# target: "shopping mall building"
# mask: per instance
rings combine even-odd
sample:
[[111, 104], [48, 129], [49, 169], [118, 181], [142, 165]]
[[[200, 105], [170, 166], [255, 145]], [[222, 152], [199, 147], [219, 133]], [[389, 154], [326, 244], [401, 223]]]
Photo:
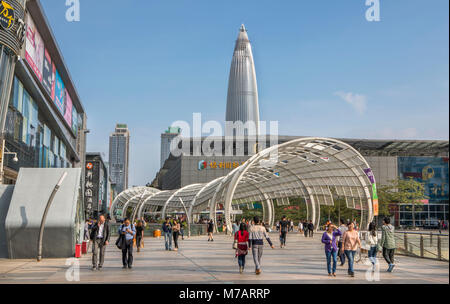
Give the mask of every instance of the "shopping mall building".
[[[14, 75], [10, 81], [11, 88], [8, 105], [2, 105], [2, 111], [6, 112], [4, 116], [4, 126], [5, 154], [3, 160], [3, 184], [12, 184], [16, 181], [19, 168], [24, 167], [52, 168], [75, 167], [83, 167], [85, 156], [85, 144], [86, 114], [77, 91], [43, 10], [39, 0], [30, 0], [26, 2], [26, 7], [23, 18], [19, 18], [18, 12], [23, 8], [23, 1], [6, 0], [12, 7], [10, 16], [17, 16], [12, 29], [0, 28], [0, 37], [2, 44], [2, 58], [15, 57]], [[2, 35], [10, 35], [15, 34], [22, 21], [26, 24], [22, 46], [12, 52]], [[8, 66], [3, 61], [0, 65], [1, 75], [5, 74]]]
[[[389, 181], [399, 178], [405, 179], [411, 177], [418, 181], [425, 183], [426, 194], [429, 198], [421, 211], [416, 212], [416, 220], [420, 223], [424, 221], [437, 219], [448, 220], [449, 204], [449, 151], [449, 142], [444, 140], [380, 140], [358, 139], [337, 139], [348, 144], [358, 151], [367, 161], [375, 176], [377, 184], [385, 184]], [[183, 140], [183, 145], [188, 143], [189, 152], [176, 157], [171, 154], [157, 174], [151, 185], [156, 188], [163, 190], [177, 189], [188, 185], [200, 183], [207, 183], [219, 177], [227, 175], [235, 168], [241, 165], [253, 155], [261, 144], [256, 145], [254, 139], [244, 140], [242, 146], [233, 141], [232, 146], [232, 153], [228, 152], [224, 141], [214, 147], [214, 140], [209, 139], [207, 145], [216, 152], [213, 156], [206, 156], [202, 149], [197, 149], [193, 139]], [[412, 225], [412, 218], [410, 206], [402, 205], [393, 210], [396, 224], [406, 226]], [[287, 142], [302, 137], [298, 136], [279, 136], [276, 143], [266, 140], [266, 147]], [[207, 138], [203, 138], [198, 142], [197, 147], [202, 147]], [[181, 141], [178, 146], [181, 150]]]

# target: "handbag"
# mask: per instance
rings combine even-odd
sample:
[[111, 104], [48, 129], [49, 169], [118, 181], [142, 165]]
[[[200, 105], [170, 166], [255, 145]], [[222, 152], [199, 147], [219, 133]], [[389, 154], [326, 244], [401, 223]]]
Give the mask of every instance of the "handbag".
[[235, 251], [238, 247], [238, 240], [235, 239], [233, 243], [232, 249], [233, 248]]
[[[119, 249], [123, 249], [124, 247], [124, 242], [125, 238], [123, 234], [119, 234], [119, 236], [116, 241], [115, 244], [118, 248]], [[120, 228], [121, 231], [123, 227], [123, 224]]]

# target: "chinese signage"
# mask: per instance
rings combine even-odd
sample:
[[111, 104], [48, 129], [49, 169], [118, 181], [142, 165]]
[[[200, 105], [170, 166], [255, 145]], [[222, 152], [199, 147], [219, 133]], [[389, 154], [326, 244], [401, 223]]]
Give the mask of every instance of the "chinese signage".
[[10, 5], [4, 1], [0, 1], [0, 25], [3, 29], [8, 30], [14, 25], [15, 17], [15, 15], [14, 8]]
[[236, 168], [245, 163], [244, 161], [242, 162], [235, 161], [221, 162], [214, 161], [208, 162], [204, 160], [200, 160], [198, 164], [198, 170], [200, 171], [208, 168], [213, 169], [232, 169]]
[[99, 209], [98, 203], [99, 199], [98, 197], [99, 193], [99, 169], [100, 165], [97, 161], [86, 162], [85, 179], [85, 191], [84, 195], [85, 199], [85, 208], [87, 212], [98, 211]]

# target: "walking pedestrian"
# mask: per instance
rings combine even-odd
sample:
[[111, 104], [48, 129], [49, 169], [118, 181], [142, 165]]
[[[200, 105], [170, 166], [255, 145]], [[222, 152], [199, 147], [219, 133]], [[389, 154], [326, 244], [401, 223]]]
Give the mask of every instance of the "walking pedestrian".
[[186, 219], [183, 219], [180, 224], [180, 232], [182, 239], [183, 241], [184, 239], [184, 231], [185, 231], [187, 227], [187, 223]]
[[375, 272], [376, 268], [377, 260], [376, 256], [377, 256], [378, 237], [377, 235], [376, 224], [372, 221], [369, 225], [368, 232], [367, 243], [370, 247], [370, 248], [368, 252], [368, 257], [372, 264], [372, 272]]
[[290, 229], [290, 222], [286, 220], [286, 216], [283, 216], [279, 223], [279, 227], [280, 233], [279, 231], [280, 239], [280, 248], [281, 248], [285, 247], [286, 243], [287, 234], [289, 229]]
[[110, 238], [110, 234], [109, 223], [105, 219], [105, 215], [100, 215], [98, 223], [92, 227], [90, 238], [92, 241], [92, 248], [93, 252], [92, 259], [92, 270], [101, 270], [103, 266], [105, 251], [106, 247], [109, 243]]
[[308, 224], [308, 227], [309, 237], [313, 237], [314, 231], [314, 223], [313, 225], [312, 220], [310, 220]]
[[345, 263], [345, 255], [342, 241], [342, 237], [347, 230], [348, 230], [347, 225], [346, 226], [343, 219], [341, 219], [339, 228], [338, 228], [341, 233], [338, 240], [338, 246], [339, 250], [338, 254], [341, 263], [340, 266], [343, 266]]
[[248, 233], [245, 223], [240, 223], [240, 226], [238, 230], [234, 235], [234, 239], [237, 240], [237, 244], [236, 255], [238, 259], [239, 271], [242, 274], [244, 270], [245, 266], [245, 262], [246, 256], [248, 253], [249, 231]]
[[133, 258], [133, 240], [136, 234], [136, 229], [134, 225], [132, 224], [128, 218], [125, 218], [124, 222], [123, 223], [120, 227], [118, 232], [120, 233], [118, 234], [123, 234], [125, 237], [125, 246], [122, 250], [122, 260], [124, 270], [127, 266], [130, 270], [132, 268]]
[[354, 267], [353, 269], [354, 262], [354, 258], [356, 251], [361, 245], [361, 243], [358, 232], [354, 229], [354, 224], [355, 223], [351, 222], [348, 225], [348, 230], [344, 233], [342, 242], [344, 248], [344, 252], [348, 260], [348, 274], [353, 277], [354, 277]]
[[214, 227], [214, 223], [212, 219], [210, 219], [210, 222], [209, 220], [207, 228], [208, 236], [208, 241], [214, 241], [213, 236]]
[[180, 228], [180, 223], [176, 220], [174, 220], [173, 223], [173, 228], [172, 226], [173, 231], [174, 249], [174, 251], [178, 251], [178, 240], [180, 232], [181, 226]]
[[301, 219], [298, 224], [298, 232], [301, 233], [302, 233], [303, 229], [303, 225]]
[[306, 237], [308, 237], [308, 223], [305, 219], [303, 223], [304, 235]]
[[255, 216], [253, 222], [254, 220], [254, 225], [251, 226], [249, 234], [249, 247], [252, 251], [253, 258], [255, 265], [255, 272], [258, 276], [261, 272], [261, 261], [263, 253], [263, 246], [264, 244], [263, 239], [265, 238], [273, 250], [274, 247], [264, 227], [260, 223], [259, 217]]
[[289, 220], [290, 226], [290, 232], [293, 232], [294, 228], [294, 223], [292, 219]]
[[[326, 246], [324, 246], [327, 263], [328, 276], [336, 276], [336, 271], [337, 257], [338, 247], [336, 242], [341, 233], [337, 228], [337, 227], [330, 222], [326, 228], [326, 230], [322, 236], [322, 243]], [[330, 265], [332, 261], [332, 266]]]
[[140, 252], [140, 249], [143, 241], [144, 233], [144, 225], [142, 221], [140, 219], [137, 223], [136, 228], [136, 242], [137, 252]]
[[162, 226], [162, 230], [164, 235], [165, 245], [165, 250], [171, 251], [172, 249], [172, 225], [171, 225], [169, 217], [166, 217], [166, 219]]
[[236, 233], [236, 232], [240, 230], [239, 221], [240, 220], [235, 220], [237, 221], [233, 222], [232, 227], [232, 231], [233, 237]]
[[386, 262], [389, 266], [387, 270], [387, 272], [392, 272], [395, 266], [394, 262], [395, 248], [396, 248], [394, 232], [395, 228], [390, 224], [390, 219], [389, 217], [385, 217], [383, 221], [384, 222], [382, 228], [382, 236], [381, 240], [380, 245], [382, 248], [383, 256]]

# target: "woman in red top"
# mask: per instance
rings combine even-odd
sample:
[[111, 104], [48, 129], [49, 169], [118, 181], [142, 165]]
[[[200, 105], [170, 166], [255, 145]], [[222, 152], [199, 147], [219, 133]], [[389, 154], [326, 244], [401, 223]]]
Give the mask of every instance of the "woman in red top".
[[236, 232], [234, 238], [238, 242], [236, 251], [236, 255], [238, 258], [239, 269], [240, 273], [242, 273], [244, 269], [245, 265], [245, 258], [248, 252], [249, 233], [248, 233], [246, 224], [241, 222], [239, 231]]

